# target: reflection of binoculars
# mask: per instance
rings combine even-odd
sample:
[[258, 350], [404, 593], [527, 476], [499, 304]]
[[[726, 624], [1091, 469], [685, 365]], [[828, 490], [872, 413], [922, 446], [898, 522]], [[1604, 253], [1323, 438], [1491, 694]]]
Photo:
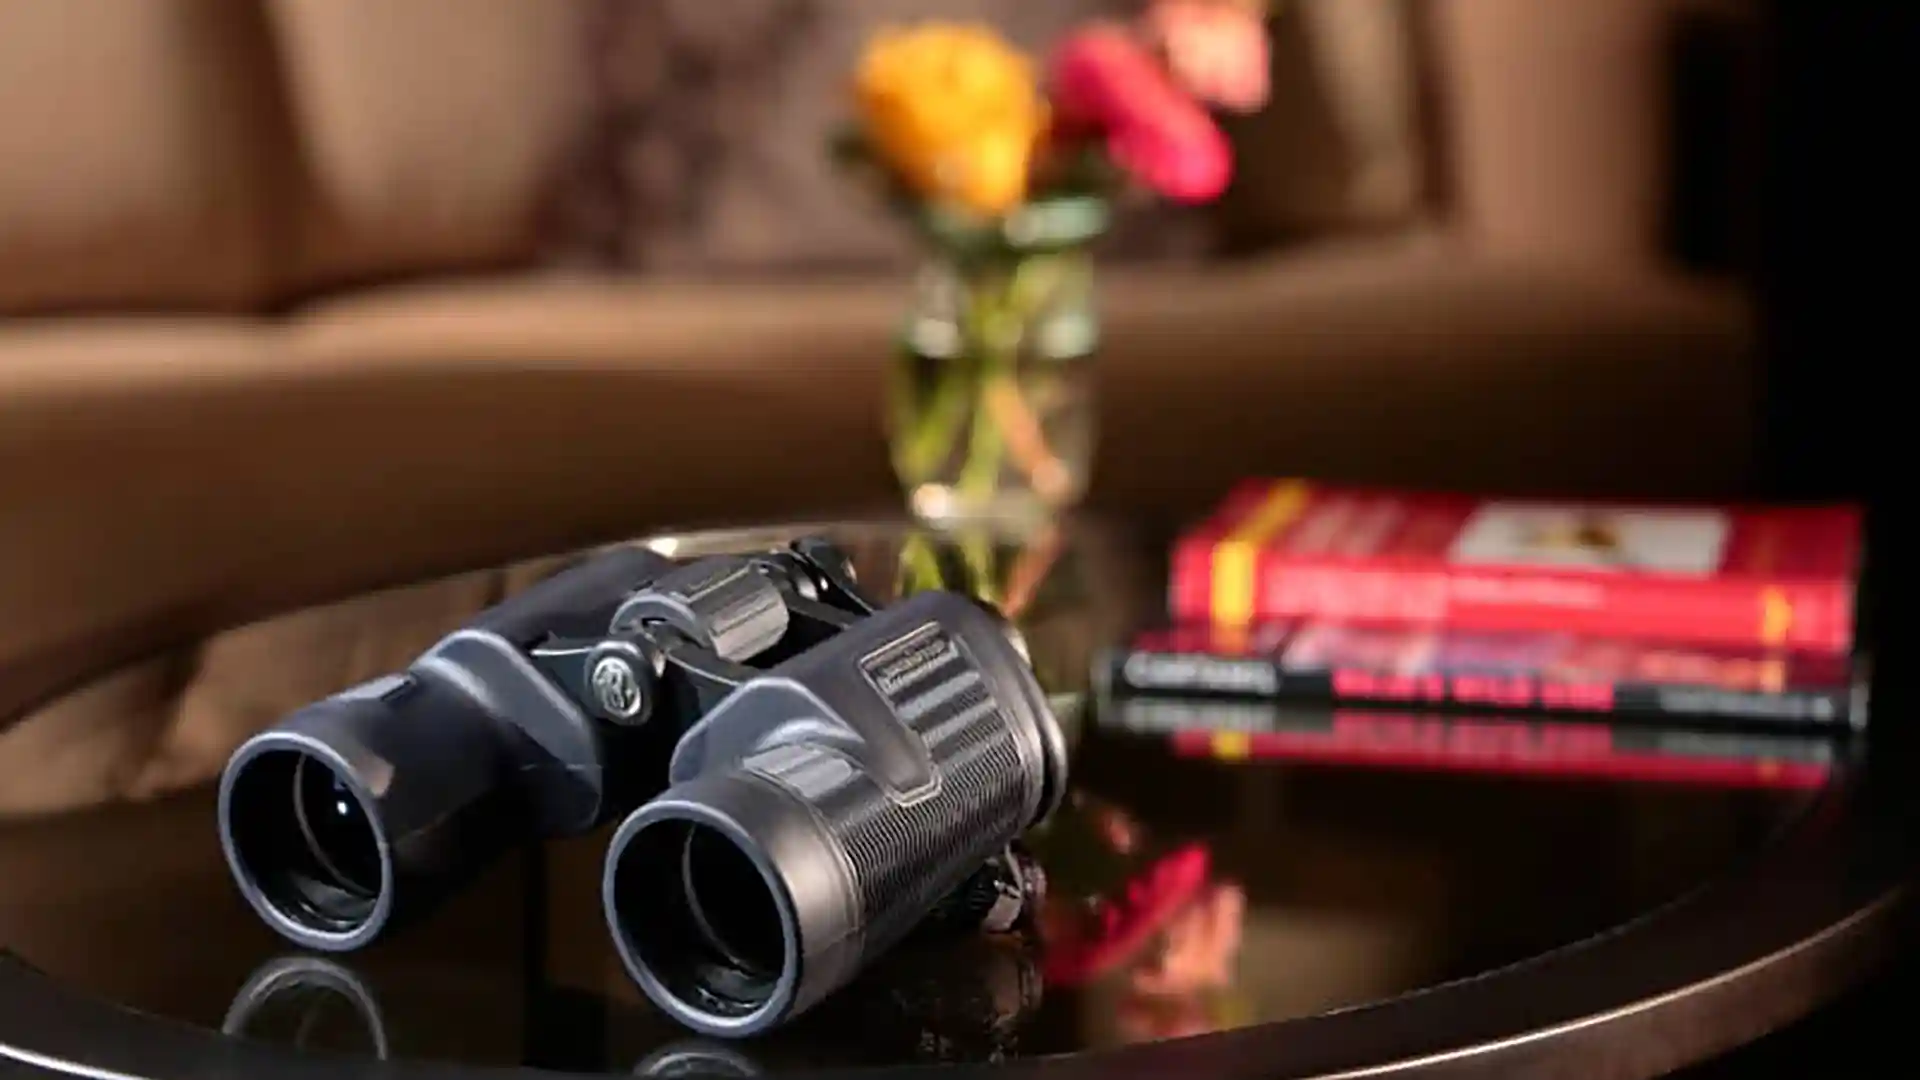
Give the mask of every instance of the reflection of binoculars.
[[344, 1008], [361, 1049], [377, 1060], [387, 1060], [391, 1052], [385, 1019], [376, 996], [355, 973], [329, 960], [308, 956], [288, 956], [269, 961], [254, 972], [233, 999], [222, 1025], [223, 1034], [286, 1044], [302, 1050], [316, 1049], [308, 1043], [318, 1028], [326, 1027], [328, 1005]]
[[634, 1065], [631, 1071], [633, 1076], [651, 1078], [687, 1078], [691, 1080], [743, 1080], [764, 1075], [763, 1070], [755, 1060], [729, 1046], [690, 1041], [665, 1046], [649, 1054]]
[[1021, 1031], [1042, 1004], [1041, 976], [1032, 943], [1014, 936], [979, 935], [933, 948], [904, 946], [888, 955], [828, 1004], [770, 1038], [753, 1042], [749, 1053], [740, 1043], [694, 1038], [652, 1049], [630, 1069], [634, 1076], [723, 1078], [858, 1067], [1002, 1060], [1017, 1053]]
[[860, 594], [845, 556], [821, 541], [802, 540], [783, 550], [678, 563], [641, 548], [615, 548], [490, 609], [422, 654], [410, 667], [303, 708], [238, 748], [221, 777], [219, 811], [223, 849], [244, 897], [277, 932], [302, 945], [331, 951], [358, 948], [435, 901], [514, 842], [585, 831], [641, 806], [619, 829], [609, 851], [602, 899], [627, 970], [662, 1009], [708, 1034], [750, 1034], [808, 1007], [901, 937], [1058, 800], [1065, 781], [1064, 742], [1012, 628], [977, 603], [953, 593], [924, 593], [882, 610]]

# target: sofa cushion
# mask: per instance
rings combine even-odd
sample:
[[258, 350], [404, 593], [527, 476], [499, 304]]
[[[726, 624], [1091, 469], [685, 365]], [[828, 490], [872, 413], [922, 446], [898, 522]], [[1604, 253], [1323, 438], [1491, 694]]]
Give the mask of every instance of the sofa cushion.
[[1531, 0], [1442, 0], [1433, 7], [1439, 57], [1450, 77], [1445, 121], [1453, 134], [1454, 184], [1462, 224], [1486, 247], [1509, 254], [1591, 262], [1648, 262], [1662, 257], [1671, 175], [1669, 67], [1676, 14], [1691, 0], [1612, 0], [1604, 3], [1541, 4]]
[[0, 314], [79, 308], [242, 308], [270, 292], [281, 236], [276, 224], [290, 160], [266, 37], [256, 6], [244, 0], [62, 0], [8, 5], [0, 16], [0, 214]]
[[[194, 672], [190, 653], [179, 650], [130, 665], [48, 705], [13, 727], [0, 726], [0, 818], [65, 810], [121, 800], [139, 789], [139, 777], [161, 758], [158, 749], [172, 729], [177, 705]], [[197, 762], [198, 779], [204, 779], [209, 761]]]
[[585, 118], [584, 3], [572, 0], [274, 0], [267, 5], [284, 59], [286, 77], [306, 156], [310, 191], [300, 220], [301, 272], [309, 288], [347, 279], [473, 267], [524, 260], [532, 254], [553, 179], [575, 144]]
[[1428, 164], [1434, 150], [1424, 116], [1427, 48], [1407, 5], [1396, 0], [1294, 0], [1278, 6], [1270, 22], [1272, 41], [1272, 100], [1261, 113], [1227, 120], [1237, 153], [1237, 178], [1218, 210], [1218, 225], [1236, 248], [1256, 247], [1353, 230], [1377, 230], [1409, 224], [1428, 216], [1433, 199]]

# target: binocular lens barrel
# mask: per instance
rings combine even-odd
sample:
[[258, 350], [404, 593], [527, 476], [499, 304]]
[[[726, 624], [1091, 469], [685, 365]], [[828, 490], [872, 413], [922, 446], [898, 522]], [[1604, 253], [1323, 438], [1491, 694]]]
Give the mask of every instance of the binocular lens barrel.
[[[326, 758], [294, 749], [261, 753], [242, 776], [237, 796], [242, 800], [249, 826], [241, 828], [242, 852], [258, 873], [264, 868], [263, 886], [278, 894], [280, 901], [314, 921], [348, 929], [368, 918], [382, 890], [384, 856], [364, 803], [343, 774]], [[280, 840], [269, 855], [262, 840], [271, 832]]]
[[[618, 950], [630, 973], [656, 1006], [705, 1036], [737, 1037], [761, 1033], [815, 1005], [918, 926], [938, 904], [1047, 810], [1065, 771], [1062, 743], [1043, 695], [1013, 643], [989, 615], [953, 594], [922, 594], [783, 664], [718, 707], [676, 753], [673, 787], [629, 816], [610, 841], [602, 900]], [[769, 733], [760, 742], [690, 765], [682, 757], [703, 755], [702, 741], [743, 729]]]
[[654, 552], [625, 546], [609, 550], [569, 567], [482, 613], [424, 653], [404, 672], [385, 675], [303, 708], [236, 749], [221, 776], [218, 811], [222, 844], [239, 891], [272, 928], [298, 945], [335, 952], [359, 948], [382, 934], [396, 918], [421, 912], [494, 856], [531, 836], [583, 831], [610, 816], [608, 790], [625, 792], [628, 779], [612, 760], [612, 746], [529, 658], [529, 649], [553, 636], [601, 632], [624, 598], [674, 565]]
[[308, 707], [242, 745], [223, 772], [218, 807], [221, 838], [232, 874], [243, 896], [273, 929], [302, 946], [331, 952], [359, 948], [382, 934], [398, 915], [424, 906], [513, 840], [513, 822], [501, 813], [500, 745], [485, 717], [464, 721], [432, 687], [412, 685], [405, 694], [379, 694], [404, 682], [392, 677]]

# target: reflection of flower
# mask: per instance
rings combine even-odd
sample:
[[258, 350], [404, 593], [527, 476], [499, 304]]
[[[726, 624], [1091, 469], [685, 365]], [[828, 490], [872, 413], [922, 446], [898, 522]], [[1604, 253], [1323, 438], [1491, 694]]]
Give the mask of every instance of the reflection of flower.
[[1119, 1032], [1128, 1043], [1142, 1043], [1168, 1040], [1210, 1033], [1221, 1028], [1212, 1015], [1207, 1001], [1196, 996], [1181, 998], [1159, 999], [1128, 998], [1117, 1005], [1115, 1018]]
[[1069, 896], [1049, 897], [1042, 923], [1046, 980], [1050, 985], [1077, 986], [1126, 967], [1146, 954], [1194, 902], [1208, 894], [1211, 858], [1205, 847], [1191, 843], [1158, 858], [1114, 892], [1081, 898], [1077, 906]]
[[1250, 1003], [1237, 992], [1228, 991], [1218, 993], [1198, 994], [1175, 998], [1148, 998], [1133, 996], [1120, 1001], [1114, 1009], [1119, 1034], [1129, 1043], [1159, 1041], [1215, 1032], [1243, 1026], [1251, 1021]]
[[934, 23], [878, 34], [863, 54], [855, 79], [856, 98], [871, 148], [901, 179], [921, 195], [986, 214], [1004, 213], [1026, 197], [1030, 160], [1036, 142], [1045, 129], [1047, 112], [1028, 59], [986, 27]]
[[1241, 947], [1247, 897], [1240, 885], [1215, 877], [1210, 850], [1201, 842], [1162, 848], [1144, 825], [1123, 807], [1076, 791], [1040, 840], [1052, 883], [1043, 905], [1039, 929], [1044, 982], [1051, 988], [1098, 988], [1117, 993], [1111, 1015], [1129, 1042], [1238, 1027], [1247, 1004], [1236, 992], [1236, 958]]
[[1226, 137], [1199, 102], [1182, 90], [1140, 37], [1121, 24], [1095, 24], [1067, 37], [1055, 48], [1050, 69], [1051, 93], [1059, 121], [1066, 129], [1099, 134], [1113, 162], [1153, 190], [1179, 202], [1202, 203], [1218, 197], [1228, 185], [1232, 169], [1232, 152]]
[[1140, 833], [1137, 821], [1116, 806], [1097, 805], [1088, 808], [1088, 817], [1101, 837], [1117, 854], [1130, 855], [1139, 848]]
[[1158, 46], [1173, 77], [1199, 99], [1233, 112], [1250, 113], [1264, 106], [1269, 94], [1269, 45], [1260, 6], [1240, 0], [1155, 0], [1143, 19], [1148, 37]]
[[1184, 996], [1228, 987], [1233, 981], [1232, 965], [1240, 945], [1245, 909], [1245, 893], [1235, 884], [1212, 884], [1194, 901], [1174, 915], [1156, 946], [1131, 974], [1130, 987], [1137, 995], [1152, 997]]

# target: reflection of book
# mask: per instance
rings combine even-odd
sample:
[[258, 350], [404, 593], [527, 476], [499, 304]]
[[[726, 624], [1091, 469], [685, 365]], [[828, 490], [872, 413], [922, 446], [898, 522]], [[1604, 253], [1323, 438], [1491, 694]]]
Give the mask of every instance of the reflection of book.
[[1201, 694], [1282, 700], [1462, 707], [1478, 710], [1550, 710], [1627, 716], [1718, 718], [1807, 725], [1864, 724], [1867, 717], [1862, 667], [1840, 656], [1668, 645], [1557, 634], [1475, 632], [1437, 628], [1400, 628], [1297, 621], [1263, 624], [1250, 636], [1226, 628], [1189, 624], [1142, 633], [1127, 647], [1110, 650], [1096, 663], [1095, 678], [1115, 691], [1138, 694]]
[[1363, 766], [1564, 776], [1741, 787], [1816, 788], [1828, 781], [1840, 751], [1834, 739], [1807, 733], [1755, 733], [1389, 711], [1299, 709], [1268, 702], [1133, 697], [1112, 702], [1101, 714], [1101, 726], [1166, 737], [1178, 755], [1226, 760], [1273, 760]]
[[1269, 617], [1436, 624], [1487, 630], [1543, 630], [1724, 645], [1845, 652], [1853, 646], [1853, 599], [1861, 532], [1860, 513], [1852, 507], [1686, 507], [1504, 501], [1334, 488], [1294, 481], [1252, 481], [1232, 492], [1213, 516], [1183, 536], [1174, 549], [1169, 601], [1174, 618], [1241, 625]]

